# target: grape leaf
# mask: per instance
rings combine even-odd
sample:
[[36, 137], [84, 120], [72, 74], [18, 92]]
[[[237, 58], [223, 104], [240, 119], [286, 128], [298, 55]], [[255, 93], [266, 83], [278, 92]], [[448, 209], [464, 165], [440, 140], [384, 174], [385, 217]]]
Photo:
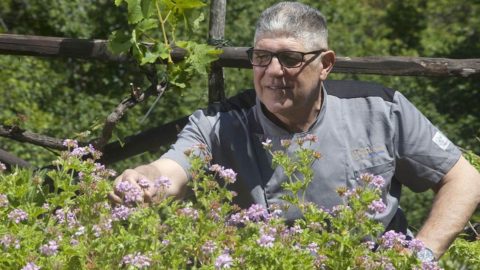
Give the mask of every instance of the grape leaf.
[[142, 12], [142, 10], [140, 0], [127, 0], [128, 6], [128, 21], [130, 24], [134, 24], [139, 22], [140, 21], [144, 18]]

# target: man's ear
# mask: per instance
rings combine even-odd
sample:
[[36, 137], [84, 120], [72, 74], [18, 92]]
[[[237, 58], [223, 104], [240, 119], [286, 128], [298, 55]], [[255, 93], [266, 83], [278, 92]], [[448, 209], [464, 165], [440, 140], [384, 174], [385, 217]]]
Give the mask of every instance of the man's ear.
[[321, 62], [322, 61], [323, 68], [320, 75], [321, 76], [320, 78], [322, 81], [326, 79], [328, 75], [331, 71], [332, 70], [335, 63], [336, 55], [335, 57], [335, 52], [331, 50], [329, 50], [325, 52], [322, 54]]

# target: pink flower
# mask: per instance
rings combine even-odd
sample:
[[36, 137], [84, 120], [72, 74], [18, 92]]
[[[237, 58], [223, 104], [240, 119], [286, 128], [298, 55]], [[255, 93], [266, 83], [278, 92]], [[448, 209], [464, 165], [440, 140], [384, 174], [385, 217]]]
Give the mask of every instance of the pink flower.
[[216, 244], [213, 241], [209, 240], [201, 247], [202, 252], [207, 255], [213, 254], [216, 248]]
[[154, 186], [157, 188], [168, 189], [172, 184], [171, 180], [168, 177], [164, 176], [160, 176], [159, 178], [154, 181]]
[[14, 222], [14, 223], [19, 224], [19, 223], [28, 219], [28, 214], [24, 211], [20, 209], [14, 209], [8, 214], [8, 218]]
[[116, 206], [113, 210], [112, 208], [112, 220], [115, 221], [123, 220], [127, 220], [133, 211], [132, 210], [132, 209], [127, 207], [123, 205], [118, 205], [120, 206]]
[[268, 234], [262, 234], [258, 240], [257, 239], [257, 244], [258, 244], [262, 247], [268, 247], [266, 248], [273, 247], [275, 239], [274, 237]]
[[215, 269], [227, 269], [231, 267], [233, 263], [233, 261], [232, 257], [228, 254], [223, 254], [218, 257], [217, 258], [214, 265], [215, 265]]
[[45, 244], [40, 247], [40, 251], [43, 255], [50, 256], [55, 255], [58, 251], [58, 245], [56, 241], [52, 240]]
[[231, 169], [224, 169], [226, 170], [221, 170], [219, 173], [220, 177], [221, 177], [228, 183], [233, 184], [236, 180], [237, 173], [236, 173]]
[[20, 269], [23, 270], [40, 270], [40, 266], [39, 268], [35, 263], [31, 262], [29, 262], [22, 268]]
[[70, 149], [77, 148], [78, 146], [78, 142], [75, 140], [70, 139], [66, 139], [63, 141], [63, 145], [69, 148]]
[[132, 266], [136, 268], [146, 268], [150, 266], [151, 266], [151, 259], [148, 257], [138, 252], [134, 254], [129, 254], [123, 257], [121, 262], [121, 266]]
[[380, 189], [381, 188], [384, 186], [385, 182], [384, 178], [382, 176], [378, 175], [376, 177], [375, 175], [371, 181], [371, 184], [375, 187]]
[[252, 204], [246, 213], [250, 221], [259, 221], [268, 217], [268, 210], [263, 206], [259, 204]]
[[375, 200], [367, 207], [372, 211], [373, 211], [377, 213], [381, 213], [385, 211], [386, 210], [386, 206], [381, 199], [377, 199], [379, 200]]

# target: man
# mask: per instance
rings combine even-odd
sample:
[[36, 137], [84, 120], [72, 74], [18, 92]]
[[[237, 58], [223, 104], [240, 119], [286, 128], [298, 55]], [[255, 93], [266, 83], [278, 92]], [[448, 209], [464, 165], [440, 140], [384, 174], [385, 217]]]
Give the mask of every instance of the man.
[[[302, 4], [291, 2], [281, 2], [265, 10], [257, 23], [253, 48], [247, 51], [254, 73], [255, 96], [247, 92], [222, 105], [195, 112], [171, 149], [156, 161], [124, 172], [116, 181], [131, 181], [135, 186], [140, 179], [155, 179], [161, 176], [169, 177], [173, 183], [167, 192], [180, 198], [184, 194], [187, 181], [189, 165], [184, 151], [198, 144], [205, 144], [213, 162], [232, 169], [239, 174], [233, 188], [239, 194], [237, 203], [244, 208], [255, 202], [267, 206], [282, 203], [280, 198], [283, 192], [280, 184], [287, 179], [280, 168], [271, 169], [271, 158], [262, 146], [262, 141], [271, 140], [273, 149], [280, 149], [280, 140], [301, 138], [310, 134], [317, 136], [319, 140], [312, 145], [323, 156], [311, 166], [316, 175], [306, 194], [306, 199], [326, 208], [330, 208], [342, 202], [336, 192], [337, 188], [343, 186], [354, 187], [360, 174], [366, 172], [383, 176], [386, 182], [382, 197], [387, 207], [383, 213], [375, 217], [387, 227], [402, 231], [406, 230], [399, 204], [401, 186], [405, 185], [416, 191], [423, 191], [433, 187], [437, 192], [430, 216], [416, 237], [423, 241], [437, 259], [441, 256], [466, 223], [480, 201], [480, 175], [461, 155], [460, 151], [409, 102], [398, 92], [374, 84], [357, 82], [325, 81], [335, 62], [335, 53], [328, 48], [326, 22], [321, 12]], [[301, 217], [297, 210], [292, 209], [285, 214], [287, 221]], [[157, 191], [153, 188], [144, 191], [146, 200], [153, 200]], [[114, 201], [121, 202], [122, 198], [112, 192], [111, 197]], [[293, 152], [297, 146], [291, 145], [287, 151]]]

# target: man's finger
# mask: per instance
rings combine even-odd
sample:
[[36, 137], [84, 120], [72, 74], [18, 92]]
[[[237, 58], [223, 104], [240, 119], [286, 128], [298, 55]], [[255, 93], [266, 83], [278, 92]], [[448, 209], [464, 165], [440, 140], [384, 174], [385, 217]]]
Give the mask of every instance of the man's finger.
[[111, 202], [115, 204], [122, 204], [123, 202], [122, 198], [121, 198], [114, 193], [115, 192], [110, 192], [109, 194], [108, 192], [108, 197]]

